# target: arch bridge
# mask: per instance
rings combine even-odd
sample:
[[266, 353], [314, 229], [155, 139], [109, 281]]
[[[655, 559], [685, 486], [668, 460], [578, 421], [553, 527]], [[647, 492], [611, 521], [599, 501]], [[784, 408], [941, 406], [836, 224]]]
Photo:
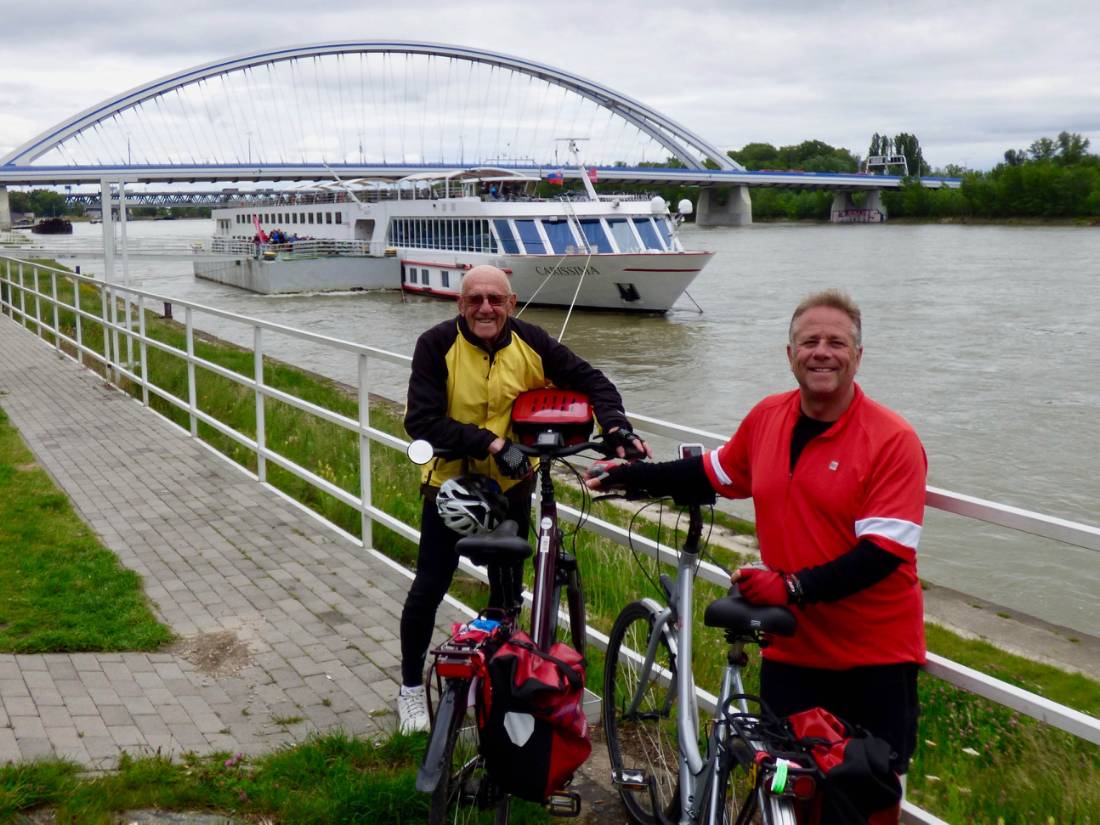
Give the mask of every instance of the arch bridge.
[[[716, 224], [750, 222], [749, 186], [876, 190], [901, 184], [898, 178], [748, 172], [702, 136], [638, 100], [573, 73], [522, 57], [446, 44], [393, 40], [347, 40], [260, 50], [209, 62], [156, 79], [100, 102], [50, 128], [0, 158], [0, 184], [45, 185], [99, 184], [104, 192], [111, 184], [240, 181], [331, 180], [334, 176], [399, 178], [410, 174], [485, 165], [509, 167], [528, 172], [563, 171], [566, 177], [578, 175], [577, 162], [597, 169], [601, 181], [683, 183], [702, 186], [699, 218], [713, 217]], [[734, 195], [720, 214], [707, 209], [713, 187], [730, 187]]]

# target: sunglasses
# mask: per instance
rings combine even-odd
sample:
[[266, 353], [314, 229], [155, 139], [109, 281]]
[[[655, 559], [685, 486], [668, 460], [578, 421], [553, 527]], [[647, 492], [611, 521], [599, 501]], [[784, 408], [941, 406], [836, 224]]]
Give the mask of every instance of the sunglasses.
[[476, 307], [487, 301], [491, 307], [499, 307], [503, 305], [507, 302], [509, 296], [493, 293], [483, 295], [475, 294], [462, 296], [462, 301], [466, 304]]

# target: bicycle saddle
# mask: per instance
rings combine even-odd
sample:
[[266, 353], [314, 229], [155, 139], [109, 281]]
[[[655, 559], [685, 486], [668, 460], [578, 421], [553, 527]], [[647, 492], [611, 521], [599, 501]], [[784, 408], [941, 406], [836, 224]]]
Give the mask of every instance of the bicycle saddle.
[[793, 635], [796, 625], [795, 617], [788, 608], [780, 606], [760, 606], [751, 604], [739, 595], [729, 595], [713, 602], [707, 606], [704, 616], [704, 624], [709, 627], [715, 627], [742, 633], [763, 632], [786, 636]]
[[532, 554], [532, 549], [527, 540], [518, 536], [518, 526], [515, 520], [503, 520], [491, 533], [461, 538], [456, 545], [456, 552], [466, 557], [475, 564], [483, 566], [490, 563], [505, 564], [523, 560]]

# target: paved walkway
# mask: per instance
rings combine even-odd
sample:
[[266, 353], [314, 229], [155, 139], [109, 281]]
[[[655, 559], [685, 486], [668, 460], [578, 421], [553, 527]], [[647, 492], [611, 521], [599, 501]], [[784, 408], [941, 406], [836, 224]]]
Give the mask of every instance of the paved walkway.
[[[112, 767], [121, 752], [265, 752], [315, 732], [339, 728], [359, 736], [392, 730], [399, 673], [398, 617], [409, 582], [407, 574], [321, 525], [119, 391], [113, 389], [5, 317], [0, 317], [0, 405], [48, 472], [123, 565], [141, 574], [154, 611], [182, 640], [171, 652], [0, 656], [0, 763], [48, 755], [67, 757], [94, 768]], [[441, 625], [459, 617], [446, 605], [440, 612]]]

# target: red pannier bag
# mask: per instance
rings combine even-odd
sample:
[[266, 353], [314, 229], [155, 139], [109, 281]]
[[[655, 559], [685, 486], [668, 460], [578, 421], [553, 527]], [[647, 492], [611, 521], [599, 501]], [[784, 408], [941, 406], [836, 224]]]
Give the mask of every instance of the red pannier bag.
[[816, 707], [788, 716], [787, 720], [799, 744], [811, 755], [823, 778], [823, 797], [821, 801], [821, 822], [855, 825], [897, 822], [898, 808], [902, 794], [900, 780], [891, 767], [892, 752], [889, 743], [856, 726], [849, 725], [822, 707]]
[[591, 752], [587, 721], [583, 711], [585, 664], [583, 657], [566, 643], [555, 643], [548, 652], [541, 652], [523, 631], [516, 631], [495, 653], [489, 663], [489, 696], [483, 695], [481, 748], [489, 775], [502, 790], [520, 798], [541, 803], [565, 785]]

